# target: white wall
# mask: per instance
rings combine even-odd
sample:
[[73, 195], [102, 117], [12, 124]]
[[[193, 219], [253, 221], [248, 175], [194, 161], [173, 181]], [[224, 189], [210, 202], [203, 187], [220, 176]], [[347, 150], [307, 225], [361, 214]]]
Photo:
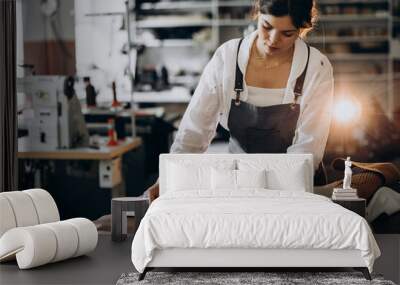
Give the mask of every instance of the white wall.
[[129, 97], [131, 88], [129, 78], [124, 72], [128, 67], [128, 56], [120, 52], [127, 41], [127, 34], [126, 30], [120, 30], [123, 20], [123, 15], [91, 17], [85, 15], [90, 13], [115, 12], [125, 12], [125, 7], [124, 0], [75, 0], [75, 24], [76, 46], [76, 67], [78, 76], [90, 76], [92, 82], [96, 89], [99, 89], [98, 101], [112, 101], [111, 81], [116, 81], [117, 87], [117, 94], [121, 97], [124, 95]]
[[[117, 84], [117, 93], [119, 98], [123, 98], [129, 101], [131, 88], [129, 79], [124, 72], [128, 67], [128, 56], [121, 54], [121, 50], [127, 42], [127, 31], [120, 29], [123, 23], [123, 15], [90, 17], [85, 15], [91, 13], [107, 13], [118, 12], [125, 13], [125, 0], [75, 0], [75, 16], [76, 54], [77, 72], [79, 76], [90, 76], [96, 89], [100, 89], [98, 101], [111, 101], [112, 96], [111, 83], [114, 79]], [[209, 59], [208, 50], [203, 47], [194, 47], [150, 48], [146, 49], [144, 54], [140, 56], [139, 64], [142, 65], [152, 64], [158, 67], [165, 64], [171, 76], [181, 70], [201, 72]], [[131, 67], [132, 73], [134, 73], [136, 64], [136, 55], [134, 51], [131, 52]], [[131, 22], [131, 29], [132, 41], [135, 41], [135, 37], [134, 22]], [[143, 39], [136, 39], [141, 42]]]

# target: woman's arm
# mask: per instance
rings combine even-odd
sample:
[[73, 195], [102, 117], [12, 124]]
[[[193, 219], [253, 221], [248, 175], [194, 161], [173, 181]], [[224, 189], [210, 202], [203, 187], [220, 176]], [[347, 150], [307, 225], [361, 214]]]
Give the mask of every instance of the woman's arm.
[[[198, 85], [180, 124], [176, 137], [170, 151], [172, 153], [200, 153], [205, 152], [215, 134], [217, 125], [219, 121], [219, 112], [222, 100], [221, 88], [220, 87], [221, 84], [218, 75], [219, 70], [222, 70], [222, 59], [219, 48], [205, 68], [203, 72]], [[159, 197], [159, 179], [156, 183], [147, 189], [149, 196], [150, 204]]]
[[221, 88], [222, 82], [220, 73], [223, 68], [222, 57], [220, 48], [219, 48], [205, 68], [193, 96], [180, 124], [176, 137], [170, 151], [172, 153], [200, 153], [205, 152], [209, 145], [215, 134], [217, 125], [219, 121], [219, 113], [221, 108], [222, 100]]
[[334, 84], [332, 66], [327, 62], [324, 69], [321, 73], [318, 82], [313, 90], [310, 98], [300, 116], [298, 125], [296, 130], [293, 144], [287, 149], [287, 153], [312, 153], [314, 160], [314, 170], [316, 170], [322, 160], [324, 153], [328, 137], [332, 115], [333, 103], [333, 94]]
[[157, 179], [157, 181], [145, 191], [149, 192], [148, 193], [149, 200], [150, 204], [156, 199], [159, 197], [159, 179]]

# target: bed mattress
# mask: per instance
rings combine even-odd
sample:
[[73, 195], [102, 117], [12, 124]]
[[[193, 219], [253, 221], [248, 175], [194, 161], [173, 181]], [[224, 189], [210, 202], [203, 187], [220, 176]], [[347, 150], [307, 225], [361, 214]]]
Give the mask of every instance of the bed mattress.
[[380, 252], [369, 226], [364, 218], [332, 202], [328, 198], [307, 192], [258, 189], [243, 189], [239, 191], [220, 191], [216, 193], [210, 193], [190, 191], [165, 193], [152, 203], [141, 223], [137, 231], [132, 244], [132, 261], [136, 269], [141, 273], [153, 258], [155, 250], [178, 248], [205, 249], [241, 249], [306, 249], [359, 250], [366, 266], [371, 272], [375, 258], [379, 256]]

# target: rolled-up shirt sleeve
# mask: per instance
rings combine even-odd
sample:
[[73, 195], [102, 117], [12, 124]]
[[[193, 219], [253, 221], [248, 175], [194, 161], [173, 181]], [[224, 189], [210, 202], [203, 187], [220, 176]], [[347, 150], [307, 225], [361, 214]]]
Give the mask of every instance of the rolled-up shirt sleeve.
[[294, 137], [293, 144], [287, 149], [287, 153], [309, 153], [313, 154], [314, 166], [314, 170], [316, 170], [322, 160], [328, 138], [332, 116], [333, 106], [333, 102], [334, 84], [332, 67], [329, 64], [329, 66], [320, 77], [319, 83], [313, 89], [311, 96], [301, 113]]
[[185, 112], [170, 150], [171, 153], [202, 153], [206, 151], [211, 141], [215, 135], [216, 130], [219, 120], [219, 113], [221, 108], [222, 100], [220, 75], [217, 70], [222, 69], [222, 60], [220, 48], [217, 50], [204, 69], [197, 87]]

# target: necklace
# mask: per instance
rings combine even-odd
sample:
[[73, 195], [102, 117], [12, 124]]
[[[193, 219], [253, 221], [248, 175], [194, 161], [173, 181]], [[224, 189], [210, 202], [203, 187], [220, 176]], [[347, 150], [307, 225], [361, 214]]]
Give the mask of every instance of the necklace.
[[254, 44], [252, 49], [252, 53], [254, 56], [253, 58], [260, 62], [263, 62], [264, 68], [267, 69], [271, 69], [279, 66], [285, 63], [292, 61], [293, 53], [288, 53], [288, 55], [287, 55], [280, 60], [276, 60], [274, 61], [270, 59], [266, 59], [266, 58], [261, 56], [258, 52], [255, 44]]

